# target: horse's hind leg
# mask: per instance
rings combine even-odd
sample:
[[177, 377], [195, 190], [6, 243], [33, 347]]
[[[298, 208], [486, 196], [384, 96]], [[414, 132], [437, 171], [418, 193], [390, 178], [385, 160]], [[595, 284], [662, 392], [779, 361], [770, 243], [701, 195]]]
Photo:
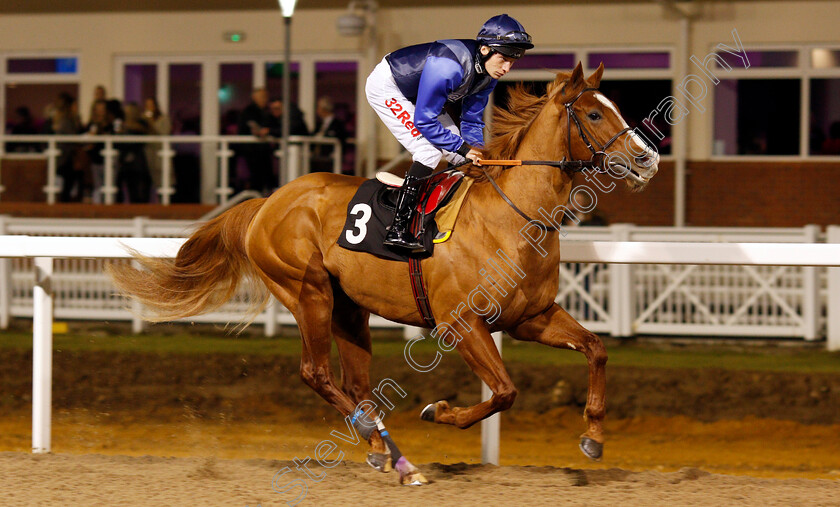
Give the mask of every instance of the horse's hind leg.
[[584, 411], [584, 417], [588, 425], [587, 430], [581, 437], [580, 448], [585, 455], [592, 459], [601, 459], [604, 443], [602, 424], [605, 414], [605, 389], [606, 385], [605, 366], [607, 359], [606, 350], [600, 338], [582, 326], [564, 310], [555, 304], [543, 313], [508, 331], [514, 338], [525, 341], [533, 341], [555, 347], [575, 350], [585, 354], [589, 368], [589, 384], [587, 402]]
[[[342, 372], [342, 389], [357, 405], [365, 400], [373, 400], [370, 383], [371, 339], [368, 321], [370, 313], [360, 308], [334, 282], [333, 287], [334, 300], [332, 324], [332, 332], [338, 349]], [[367, 463], [379, 471], [388, 472], [393, 465], [400, 474], [400, 481], [405, 484], [414, 484], [427, 482], [418, 469], [402, 456], [388, 433], [383, 430], [377, 429], [371, 432], [369, 439], [370, 451], [367, 457]], [[380, 433], [387, 435], [383, 438]]]

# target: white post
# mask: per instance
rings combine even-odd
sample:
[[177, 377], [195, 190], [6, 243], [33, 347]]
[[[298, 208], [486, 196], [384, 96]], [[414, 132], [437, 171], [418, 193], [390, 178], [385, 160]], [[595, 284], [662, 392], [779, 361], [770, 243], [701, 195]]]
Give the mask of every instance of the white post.
[[51, 443], [51, 393], [52, 371], [52, 326], [53, 322], [52, 305], [51, 279], [53, 271], [53, 258], [37, 257], [34, 260], [36, 279], [33, 296], [33, 382], [32, 447], [33, 453], [50, 453]]
[[219, 150], [217, 154], [220, 162], [219, 167], [219, 186], [216, 191], [217, 191], [219, 199], [219, 204], [223, 205], [227, 204], [229, 196], [233, 193], [233, 189], [230, 187], [229, 180], [230, 158], [235, 153], [229, 148], [229, 144], [227, 140], [220, 140]]
[[[827, 328], [827, 347], [829, 351], [840, 351], [840, 267], [828, 268]], [[827, 228], [829, 243], [840, 243], [840, 226], [832, 225]]]
[[[143, 332], [144, 328], [144, 322], [139, 316], [143, 310], [142, 305], [138, 300], [134, 299], [132, 301], [132, 332], [135, 334], [139, 334]], [[146, 223], [146, 218], [141, 216], [133, 218], [133, 236], [137, 238], [141, 238], [145, 237]], [[140, 268], [139, 263], [132, 261], [135, 268]]]
[[105, 143], [105, 147], [101, 152], [104, 159], [104, 181], [102, 189], [104, 200], [104, 204], [110, 205], [115, 203], [116, 196], [120, 189], [115, 185], [115, 157], [119, 152], [113, 148], [113, 141], [109, 136]]
[[343, 155], [341, 143], [342, 142], [336, 141], [334, 142], [333, 159], [333, 172], [336, 174], [342, 174], [343, 170]]
[[175, 154], [168, 137], [162, 142], [162, 148], [158, 153], [161, 159], [161, 185], [158, 191], [160, 196], [160, 200], [163, 205], [171, 205], [171, 197], [175, 192], [172, 182], [173, 178], [172, 173], [172, 158]]
[[47, 184], [43, 189], [46, 195], [48, 205], [49, 204], [55, 204], [57, 199], [55, 198], [62, 188], [57, 185], [57, 158], [60, 152], [57, 148], [56, 140], [51, 138], [48, 142], [48, 148], [44, 153], [47, 157]]
[[[802, 316], [803, 326], [802, 331], [804, 339], [809, 341], [818, 339], [818, 326], [820, 314], [820, 306], [818, 269], [815, 267], [802, 267], [803, 285]], [[805, 242], [813, 243], [817, 243], [820, 230], [819, 225], [808, 225], [804, 227]]]
[[266, 320], [264, 330], [265, 337], [274, 337], [277, 333], [278, 303], [272, 295], [266, 311]]
[[[482, 446], [481, 447], [481, 463], [499, 465], [500, 443], [500, 414], [497, 413], [481, 421]], [[481, 384], [481, 398], [482, 402], [490, 399], [493, 393], [483, 381]], [[502, 332], [497, 332], [492, 334], [493, 339], [497, 348], [501, 355], [502, 343]]]
[[[619, 337], [625, 337], [634, 335], [633, 322], [634, 318], [633, 311], [633, 291], [631, 267], [629, 264], [611, 264], [610, 269], [610, 299], [611, 335]], [[612, 241], [630, 241], [631, 224], [616, 224], [611, 227]]]
[[302, 174], [300, 165], [301, 161], [301, 147], [299, 143], [291, 143], [290, 141], [287, 152], [289, 157], [289, 161], [284, 161], [285, 167], [287, 168], [286, 179], [284, 184], [292, 181]]
[[[0, 258], [0, 329], [7, 329], [10, 323], [11, 311], [12, 286], [11, 277], [11, 259], [5, 258]], [[6, 216], [0, 215], [0, 235], [6, 235]]]

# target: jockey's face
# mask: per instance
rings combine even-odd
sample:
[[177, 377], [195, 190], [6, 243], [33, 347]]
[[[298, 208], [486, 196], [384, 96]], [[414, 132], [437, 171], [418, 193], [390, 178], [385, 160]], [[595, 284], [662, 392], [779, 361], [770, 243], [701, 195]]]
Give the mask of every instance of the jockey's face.
[[[495, 51], [490, 58], [485, 61], [485, 68], [489, 76], [494, 79], [499, 79], [510, 71], [515, 60]], [[482, 46], [481, 49], [482, 54], [486, 56], [491, 50], [486, 46]]]

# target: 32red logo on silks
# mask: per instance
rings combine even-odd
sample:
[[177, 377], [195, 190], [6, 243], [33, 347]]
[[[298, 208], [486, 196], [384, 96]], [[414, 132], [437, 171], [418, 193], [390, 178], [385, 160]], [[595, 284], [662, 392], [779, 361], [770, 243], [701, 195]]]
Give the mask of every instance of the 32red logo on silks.
[[411, 120], [411, 116], [403, 107], [396, 98], [392, 98], [385, 101], [384, 105], [389, 108], [396, 118], [401, 121], [404, 126], [408, 129], [413, 137], [419, 137], [420, 133]]

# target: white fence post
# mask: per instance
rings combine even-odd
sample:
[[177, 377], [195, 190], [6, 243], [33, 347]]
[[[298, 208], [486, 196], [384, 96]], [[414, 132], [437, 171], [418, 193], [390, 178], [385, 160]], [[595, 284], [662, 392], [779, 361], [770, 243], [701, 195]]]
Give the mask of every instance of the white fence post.
[[[821, 307], [819, 293], [819, 286], [818, 269], [815, 267], [802, 267], [803, 295], [802, 304], [803, 338], [810, 341], [818, 339], [818, 327]], [[820, 230], [819, 225], [808, 225], [804, 227], [804, 242], [817, 243]]]
[[266, 320], [264, 330], [265, 336], [272, 337], [277, 334], [278, 306], [279, 302], [272, 296], [270, 296], [270, 300], [265, 312], [265, 316]]
[[234, 190], [230, 185], [230, 161], [234, 153], [230, 148], [227, 140], [221, 140], [219, 146], [219, 150], [217, 154], [219, 161], [219, 186], [217, 190], [220, 205], [226, 205], [229, 199]]
[[105, 142], [105, 147], [101, 152], [104, 159], [104, 181], [102, 189], [104, 204], [115, 204], [117, 194], [121, 190], [116, 186], [115, 161], [115, 157], [119, 152], [114, 149], [112, 140], [109, 137]]
[[[829, 267], [828, 272], [827, 322], [827, 349], [830, 351], [840, 351], [840, 267]], [[827, 228], [829, 243], [840, 243], [840, 226], [833, 225]]]
[[[5, 258], [0, 258], [0, 329], [8, 329], [10, 323], [11, 315], [12, 283], [11, 274], [11, 259]], [[6, 224], [7, 216], [0, 214], [0, 235], [6, 234]]]
[[[132, 301], [132, 332], [135, 334], [139, 334], [143, 332], [145, 325], [143, 320], [140, 316], [143, 309], [142, 305], [138, 300], [134, 299]], [[133, 218], [133, 237], [140, 238], [145, 237], [146, 227], [146, 218], [141, 216]], [[138, 270], [141, 266], [136, 261], [131, 261]]]
[[34, 453], [49, 453], [51, 446], [51, 396], [52, 374], [52, 344], [53, 340], [52, 331], [53, 318], [52, 311], [52, 293], [51, 282], [53, 271], [53, 258], [45, 257], [35, 257], [34, 262], [36, 278], [33, 295], [33, 376], [32, 449]]
[[[497, 413], [481, 421], [481, 463], [499, 465], [500, 443], [500, 414]], [[486, 401], [490, 399], [493, 393], [483, 381], [481, 384], [481, 400]], [[493, 339], [497, 348], [501, 355], [502, 341], [502, 332], [497, 332], [492, 334]]]
[[60, 152], [57, 148], [57, 144], [55, 139], [49, 139], [47, 143], [47, 149], [44, 153], [47, 157], [47, 181], [46, 185], [43, 189], [46, 195], [47, 203], [50, 204], [55, 204], [57, 200], [56, 196], [62, 188], [57, 185], [57, 158]]
[[[612, 319], [611, 328], [611, 335], [621, 337], [627, 337], [635, 334], [633, 323], [634, 318], [633, 297], [633, 289], [631, 268], [630, 264], [611, 264], [610, 269], [610, 315]], [[615, 224], [610, 227], [612, 234], [612, 241], [630, 241], [632, 224]]]
[[158, 153], [161, 159], [161, 187], [157, 190], [162, 204], [167, 205], [171, 204], [171, 199], [176, 190], [172, 187], [173, 175], [173, 157], [175, 153], [168, 138], [163, 141], [161, 150]]

